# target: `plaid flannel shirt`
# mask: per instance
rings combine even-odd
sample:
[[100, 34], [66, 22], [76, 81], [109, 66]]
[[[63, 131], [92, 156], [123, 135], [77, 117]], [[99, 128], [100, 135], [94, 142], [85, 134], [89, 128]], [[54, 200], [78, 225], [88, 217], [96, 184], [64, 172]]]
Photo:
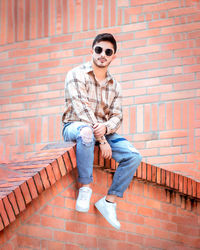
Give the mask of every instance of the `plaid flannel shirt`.
[[86, 123], [90, 125], [97, 123], [104, 123], [107, 128], [107, 134], [114, 133], [119, 127], [122, 121], [121, 89], [119, 84], [112, 76], [108, 71], [105, 85], [101, 86], [95, 79], [91, 62], [87, 62], [69, 71], [66, 77], [65, 82], [65, 110], [62, 119], [63, 123], [75, 121], [81, 121]]

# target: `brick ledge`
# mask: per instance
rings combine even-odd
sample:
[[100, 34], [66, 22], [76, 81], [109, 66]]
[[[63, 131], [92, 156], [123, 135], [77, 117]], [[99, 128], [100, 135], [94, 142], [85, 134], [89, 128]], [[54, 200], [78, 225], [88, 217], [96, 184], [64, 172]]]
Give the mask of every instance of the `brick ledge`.
[[[40, 151], [33, 155], [30, 159], [20, 162], [5, 164], [0, 164], [0, 170], [1, 174], [0, 181], [0, 231], [2, 230], [15, 220], [17, 215], [21, 212], [25, 210], [27, 205], [34, 199], [38, 197], [45, 189], [47, 189], [57, 181], [68, 173], [74, 168], [76, 168], [75, 143], [70, 142], [68, 143], [62, 143], [50, 144], [46, 146]], [[142, 162], [135, 174], [134, 178], [141, 179], [142, 181], [146, 181], [163, 186], [167, 189], [179, 193], [192, 200], [200, 200], [200, 183], [188, 177]], [[117, 164], [114, 159], [109, 160], [105, 160], [102, 156], [98, 147], [99, 146], [95, 146], [94, 165], [102, 168], [106, 171], [113, 172], [117, 169]]]

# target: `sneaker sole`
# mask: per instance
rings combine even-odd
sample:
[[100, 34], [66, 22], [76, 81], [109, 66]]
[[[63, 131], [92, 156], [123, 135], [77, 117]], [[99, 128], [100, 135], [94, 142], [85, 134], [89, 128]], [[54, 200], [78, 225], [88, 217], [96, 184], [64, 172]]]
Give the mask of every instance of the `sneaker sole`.
[[103, 216], [107, 221], [107, 222], [113, 226], [115, 228], [119, 230], [120, 229], [120, 225], [119, 227], [113, 224], [110, 220], [106, 218], [106, 214], [103, 213], [100, 208], [101, 206], [100, 207], [98, 202], [94, 204], [96, 205], [95, 206], [98, 210]]
[[76, 207], [76, 211], [85, 213], [89, 211], [89, 208], [85, 209], [81, 208], [77, 206]]

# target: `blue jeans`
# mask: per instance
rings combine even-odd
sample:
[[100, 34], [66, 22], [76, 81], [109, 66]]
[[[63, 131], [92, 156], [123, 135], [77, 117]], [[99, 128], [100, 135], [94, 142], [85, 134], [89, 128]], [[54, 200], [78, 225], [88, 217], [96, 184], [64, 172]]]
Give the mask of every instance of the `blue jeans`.
[[[111, 187], [108, 191], [108, 195], [115, 195], [119, 197], [123, 197], [123, 193], [128, 187], [140, 163], [142, 158], [140, 154], [133, 146], [130, 142], [116, 133], [112, 134], [106, 135], [106, 138], [112, 150], [112, 157], [115, 161], [119, 163], [114, 175]], [[65, 141], [76, 141], [76, 154], [78, 174], [78, 181], [83, 184], [90, 184], [93, 180], [93, 168], [94, 154], [95, 138], [92, 132], [92, 140], [88, 143], [83, 142], [83, 139], [80, 134], [81, 129], [85, 127], [90, 127], [92, 131], [92, 128], [90, 126], [82, 122], [71, 122], [64, 124], [63, 132], [63, 136]]]

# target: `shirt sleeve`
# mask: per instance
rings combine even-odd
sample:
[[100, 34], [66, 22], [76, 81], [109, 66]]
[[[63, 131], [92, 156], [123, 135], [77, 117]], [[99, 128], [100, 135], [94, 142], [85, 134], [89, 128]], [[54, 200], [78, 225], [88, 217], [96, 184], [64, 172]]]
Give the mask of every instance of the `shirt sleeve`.
[[95, 117], [94, 113], [90, 107], [90, 105], [88, 101], [87, 92], [85, 82], [82, 75], [81, 76], [81, 72], [77, 73], [77, 72], [70, 71], [67, 75], [65, 81], [65, 94], [66, 102], [70, 103], [72, 106], [73, 111], [75, 112], [79, 120], [82, 121], [92, 124], [96, 123], [97, 121], [96, 117]]
[[119, 128], [121, 124], [123, 119], [122, 108], [122, 100], [121, 89], [119, 83], [117, 83], [115, 91], [116, 91], [116, 93], [110, 108], [109, 118], [107, 122], [103, 123], [105, 124], [107, 128], [107, 133], [105, 134], [110, 134], [116, 132], [118, 128]]

